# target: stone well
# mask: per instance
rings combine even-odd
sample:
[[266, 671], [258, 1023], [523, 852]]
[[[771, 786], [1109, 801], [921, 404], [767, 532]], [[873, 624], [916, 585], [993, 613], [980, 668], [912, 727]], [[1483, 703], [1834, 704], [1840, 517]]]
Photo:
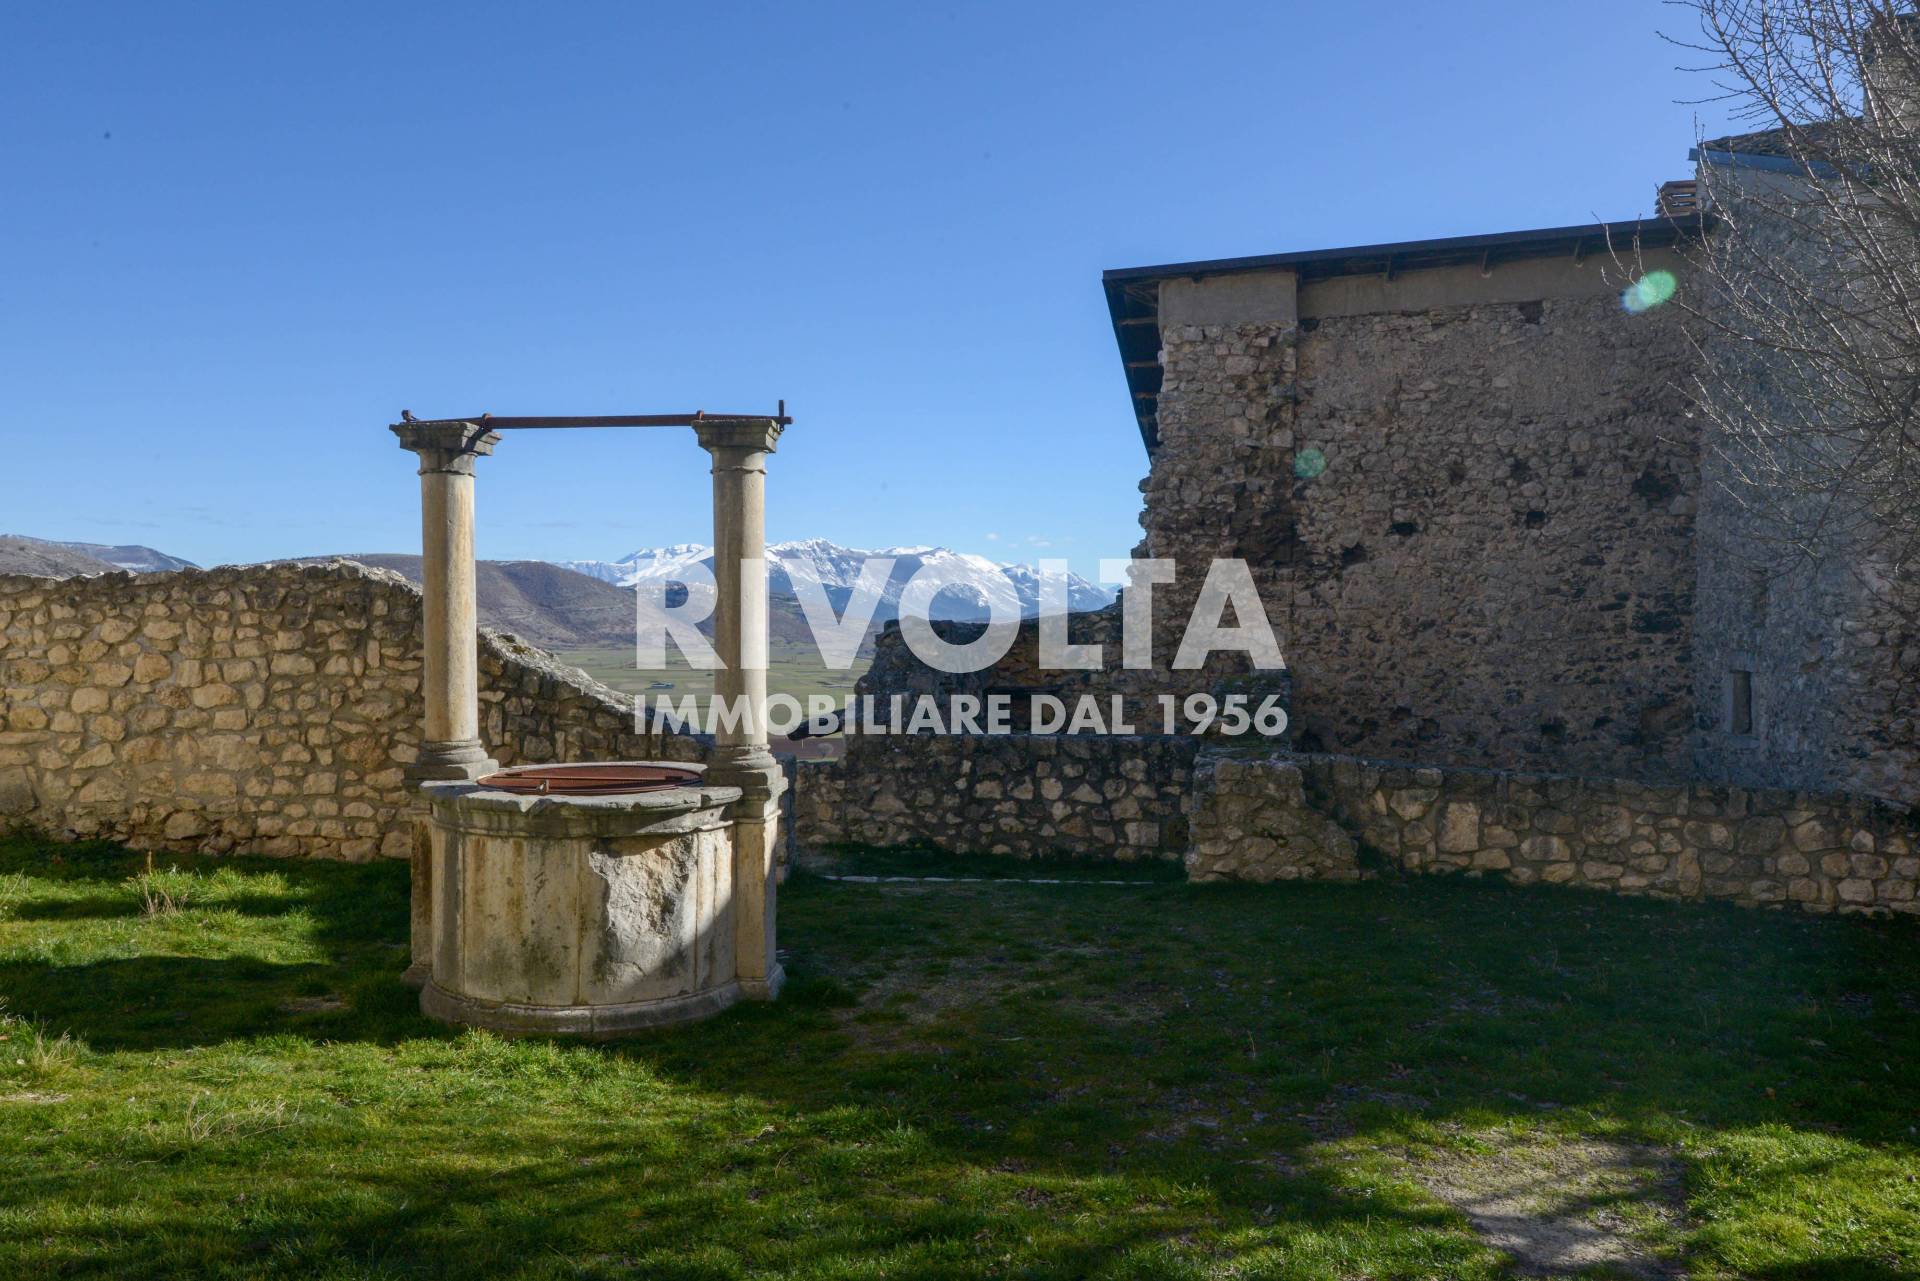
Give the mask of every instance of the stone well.
[[533, 794], [512, 790], [517, 775], [549, 767], [524, 767], [476, 781], [428, 782], [421, 786], [430, 811], [432, 878], [432, 977], [421, 994], [422, 1011], [443, 1020], [512, 1033], [613, 1037], [635, 1029], [702, 1018], [728, 1007], [743, 994], [736, 942], [733, 821], [728, 811], [743, 796], [740, 787], [708, 785], [699, 766], [625, 761], [620, 767], [673, 771], [677, 777], [653, 790], [592, 794]]
[[[406, 412], [391, 428], [404, 449], [419, 456], [423, 540], [423, 729], [409, 774], [419, 800], [409, 821], [412, 851], [412, 957], [403, 980], [422, 987], [422, 1010], [442, 1019], [504, 1030], [594, 1036], [707, 1015], [740, 998], [775, 1000], [785, 979], [776, 948], [777, 886], [774, 865], [784, 773], [767, 746], [766, 681], [768, 621], [764, 525], [765, 465], [788, 421], [783, 406], [772, 416], [704, 414], [420, 420]], [[614, 426], [688, 426], [711, 459], [716, 583], [714, 696], [729, 708], [706, 753], [710, 769], [657, 792], [527, 795], [525, 770], [672, 769], [647, 762], [531, 766], [502, 774], [482, 739], [476, 664], [478, 632], [473, 520], [475, 463], [498, 445], [501, 431]], [[649, 722], [644, 708], [636, 708], [636, 730]]]

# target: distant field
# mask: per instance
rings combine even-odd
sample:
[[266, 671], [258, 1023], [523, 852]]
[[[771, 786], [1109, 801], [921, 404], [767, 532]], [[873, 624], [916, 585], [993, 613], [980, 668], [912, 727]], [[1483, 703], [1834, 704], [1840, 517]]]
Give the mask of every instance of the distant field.
[[[666, 697], [678, 704], [687, 695], [695, 696], [703, 721], [713, 690], [712, 673], [687, 666], [676, 653], [669, 668], [637, 669], [632, 647], [617, 647], [561, 651], [557, 656], [617, 690], [654, 699]], [[826, 668], [816, 647], [775, 642], [769, 651], [768, 694], [784, 693], [799, 699], [803, 706], [810, 695], [827, 695], [840, 702], [853, 693], [855, 683], [871, 664], [867, 657], [858, 657], [850, 669], [843, 671]], [[651, 688], [657, 682], [666, 683], [670, 688]], [[819, 754], [818, 749], [800, 753], [810, 756]]]

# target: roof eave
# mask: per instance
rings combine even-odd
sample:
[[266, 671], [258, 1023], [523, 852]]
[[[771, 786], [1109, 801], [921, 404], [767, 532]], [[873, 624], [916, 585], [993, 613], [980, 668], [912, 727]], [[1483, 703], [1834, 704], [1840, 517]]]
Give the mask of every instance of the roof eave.
[[1159, 346], [1157, 291], [1160, 281], [1290, 269], [1304, 280], [1411, 270], [1469, 263], [1488, 267], [1499, 261], [1621, 249], [1667, 247], [1704, 231], [1706, 219], [1696, 214], [1677, 218], [1655, 218], [1352, 247], [1114, 269], [1103, 272], [1102, 281], [1127, 384], [1129, 400], [1150, 457], [1158, 446], [1157, 400], [1162, 374], [1157, 361]]

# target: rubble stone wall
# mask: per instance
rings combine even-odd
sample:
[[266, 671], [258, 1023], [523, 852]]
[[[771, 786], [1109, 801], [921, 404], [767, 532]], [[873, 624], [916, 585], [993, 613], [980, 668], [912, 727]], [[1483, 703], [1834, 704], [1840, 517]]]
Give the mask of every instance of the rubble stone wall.
[[842, 761], [803, 761], [797, 765], [793, 818], [794, 843], [803, 850], [842, 842], [882, 846], [920, 844], [956, 853], [986, 853], [1025, 858], [1052, 856], [1122, 860], [1179, 859], [1189, 844], [1187, 813], [1198, 739], [1160, 736], [1063, 736], [1013, 735], [855, 737]]
[[[1887, 563], [1886, 548], [1876, 548], [1870, 523], [1817, 489], [1803, 490], [1796, 460], [1775, 458], [1752, 438], [1727, 438], [1715, 427], [1716, 415], [1701, 412], [1708, 427], [1703, 452], [1694, 658], [1695, 768], [1700, 775], [1762, 786], [1858, 791], [1904, 804], [1920, 803], [1920, 591], [1911, 574]], [[1769, 201], [1804, 184], [1790, 175], [1723, 166], [1701, 166], [1716, 207], [1726, 213], [1720, 239], [1708, 252], [1720, 260], [1720, 274], [1762, 291], [1770, 282], [1745, 264], [1786, 262], [1809, 274], [1820, 270], [1821, 242], [1780, 217]], [[1778, 423], [1795, 422], [1791, 402], [1799, 382], [1764, 351], [1709, 334], [1702, 381], [1708, 398], [1775, 409]], [[1734, 717], [1736, 673], [1746, 684], [1748, 716]], [[1758, 485], [1749, 478], [1777, 476], [1782, 483]]]
[[[404, 770], [419, 749], [421, 597], [395, 573], [337, 562], [63, 579], [0, 575], [0, 824], [24, 824], [69, 838], [106, 837], [146, 848], [360, 859], [410, 854]], [[691, 738], [635, 734], [630, 700], [506, 636], [486, 631], [481, 638], [482, 736], [502, 764], [555, 759], [696, 758]]]
[[1518, 884], [1570, 884], [1624, 893], [1828, 912], [1920, 912], [1920, 814], [1852, 795], [1382, 762], [1329, 754], [1239, 755], [1184, 737], [1008, 735], [865, 739], [845, 761], [798, 763], [792, 820], [795, 843], [802, 850], [837, 843], [929, 846], [950, 852], [1127, 860], [1182, 857], [1190, 881], [1350, 880], [1385, 871], [1499, 876]]
[[1318, 864], [1275, 856], [1275, 826], [1291, 825], [1295, 846], [1309, 852], [1338, 847], [1314, 836], [1316, 822], [1332, 819], [1352, 837], [1364, 864], [1407, 871], [1496, 875], [1517, 883], [1573, 884], [1625, 893], [1687, 899], [1724, 899], [1750, 906], [1789, 905], [1813, 912], [1864, 911], [1917, 912], [1920, 825], [1912, 811], [1843, 795], [1704, 784], [1656, 784], [1588, 777], [1387, 764], [1345, 757], [1305, 755], [1293, 758], [1202, 764], [1192, 823], [1196, 838], [1187, 866], [1193, 879], [1274, 880], [1303, 875], [1347, 875], [1323, 853]]
[[[1325, 750], [1503, 768], [1558, 768], [1653, 777], [1680, 777], [1689, 761], [1697, 444], [1680, 388], [1689, 350], [1675, 313], [1625, 314], [1604, 262], [1496, 264], [1488, 273], [1412, 272], [1393, 281], [1300, 286], [1295, 317], [1275, 305], [1243, 321], [1249, 302], [1296, 288], [1290, 275], [1218, 278], [1224, 296], [1200, 307], [1211, 280], [1162, 285], [1159, 441], [1146, 484], [1144, 555], [1178, 559], [1183, 587], [1161, 590], [1157, 652], [1165, 662], [1186, 618], [1184, 606], [1213, 556], [1248, 560], [1291, 671], [1295, 742]], [[1170, 688], [1209, 682], [1168, 672]]]
[[1267, 881], [1305, 879], [1354, 880], [1362, 875], [1356, 843], [1340, 823], [1315, 809], [1305, 797], [1303, 771], [1297, 760], [1286, 758], [1242, 759], [1230, 756], [1202, 756], [1196, 772], [1190, 827], [1192, 840], [1184, 859], [1188, 879], [1198, 882], [1221, 880]]

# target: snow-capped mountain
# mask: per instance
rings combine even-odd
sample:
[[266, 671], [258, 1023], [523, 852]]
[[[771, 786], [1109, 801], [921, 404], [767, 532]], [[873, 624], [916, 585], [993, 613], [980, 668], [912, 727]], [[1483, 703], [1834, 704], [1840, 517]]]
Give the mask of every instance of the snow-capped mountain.
[[105, 545], [81, 542], [63, 542], [63, 547], [92, 556], [120, 569], [136, 573], [162, 573], [197, 567], [194, 563], [143, 545]]
[[[990, 594], [1027, 617], [1039, 613], [1041, 577], [1035, 567], [929, 546], [907, 546], [868, 550], [847, 548], [820, 538], [771, 544], [768, 548], [770, 593], [792, 596], [794, 578], [819, 582], [836, 611], [843, 611], [869, 558], [890, 558], [895, 562], [874, 617], [883, 620], [897, 616], [903, 589], [923, 567], [965, 585], [943, 591], [935, 597], [929, 614], [937, 619], [976, 619], [986, 617]], [[581, 560], [554, 562], [564, 567], [623, 587], [642, 582], [681, 580], [690, 564], [700, 563], [712, 570], [712, 548], [703, 544], [679, 544], [639, 550], [615, 560]], [[1112, 602], [1114, 593], [1077, 575], [1067, 575], [1068, 606], [1075, 611], [1099, 609]]]

